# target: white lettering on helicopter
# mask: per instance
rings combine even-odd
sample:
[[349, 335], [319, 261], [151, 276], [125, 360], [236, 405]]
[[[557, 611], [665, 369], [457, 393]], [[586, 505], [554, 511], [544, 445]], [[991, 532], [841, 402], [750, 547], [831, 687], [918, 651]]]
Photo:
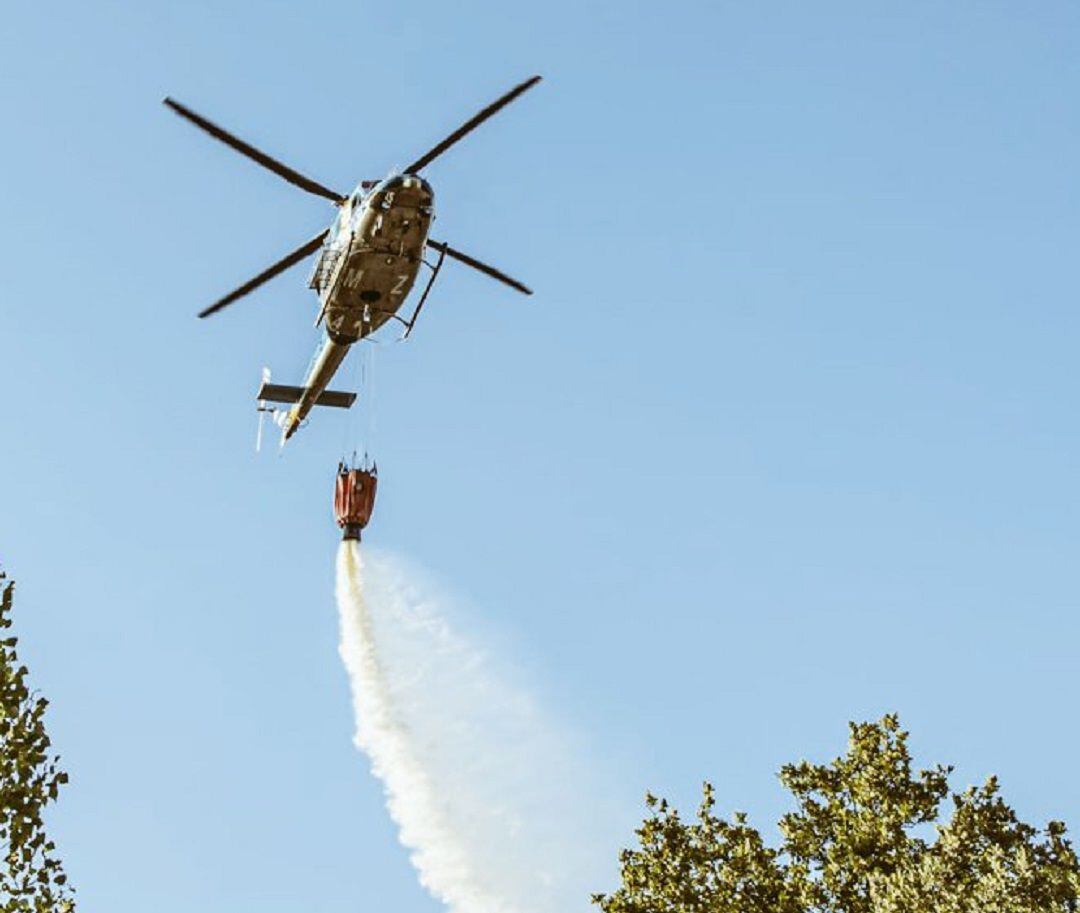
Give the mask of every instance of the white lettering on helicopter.
[[361, 269], [349, 275], [346, 284], [347, 288], [353, 289], [359, 286], [363, 275], [365, 271]]
[[401, 295], [403, 291], [403, 288], [408, 279], [408, 274], [403, 274], [398, 276], [398, 281], [389, 294], [393, 296]]

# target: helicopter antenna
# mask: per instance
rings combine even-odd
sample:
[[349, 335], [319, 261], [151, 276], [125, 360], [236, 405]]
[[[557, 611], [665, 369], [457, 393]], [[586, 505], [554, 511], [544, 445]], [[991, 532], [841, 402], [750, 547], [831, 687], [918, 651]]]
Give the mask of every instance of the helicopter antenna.
[[537, 75], [520, 84], [489, 105], [405, 169], [405, 174], [416, 174], [453, 145], [526, 91], [541, 81], [542, 77]]
[[339, 205], [345, 200], [344, 196], [305, 176], [218, 126], [170, 97], [166, 97], [162, 102], [176, 113], [197, 126], [215, 138], [293, 184], [310, 193], [324, 197]]

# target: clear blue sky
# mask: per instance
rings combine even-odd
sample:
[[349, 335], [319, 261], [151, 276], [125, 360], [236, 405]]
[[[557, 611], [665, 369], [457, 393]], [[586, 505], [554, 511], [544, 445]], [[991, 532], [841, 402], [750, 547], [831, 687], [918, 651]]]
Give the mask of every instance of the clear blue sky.
[[412, 341], [377, 352], [377, 451], [383, 485], [371, 539], [432, 569], [498, 629], [550, 708], [582, 732], [632, 795], [648, 787], [689, 805], [704, 777], [716, 782], [720, 804], [769, 825], [785, 806], [774, 772], [786, 759], [830, 757], [842, 748], [847, 721], [900, 711], [922, 762], [956, 762], [959, 784], [996, 772], [1024, 817], [1079, 822], [1076, 650], [1080, 633], [1077, 397], [1080, 11], [1074, 3], [501, 3], [62, 3], [8, 5], [0, 31], [0, 382], [5, 402], [0, 451], [0, 558], [19, 583], [18, 626], [36, 684], [53, 700], [49, 725], [74, 779], [51, 821], [86, 911], [383, 910], [430, 913], [351, 737], [348, 687], [337, 656], [330, 491], [344, 423], [321, 414], [283, 453], [254, 455], [253, 392], [263, 363], [283, 382], [299, 378], [312, 350], [315, 300], [299, 268], [211, 322], [193, 313], [326, 225], [332, 210], [199, 134], [159, 105], [170, 93], [325, 183], [345, 189], [405, 163], [514, 82], [539, 71], [544, 84], [430, 168], [441, 236], [533, 284], [529, 301], [461, 268], [448, 268]]

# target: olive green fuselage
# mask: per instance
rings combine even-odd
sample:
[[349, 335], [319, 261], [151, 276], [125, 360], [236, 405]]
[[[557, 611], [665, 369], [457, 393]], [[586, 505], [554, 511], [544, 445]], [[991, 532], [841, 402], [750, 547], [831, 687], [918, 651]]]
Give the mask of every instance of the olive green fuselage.
[[390, 177], [365, 194], [358, 190], [343, 203], [321, 251], [309, 284], [319, 293], [320, 307], [317, 323], [324, 324], [326, 335], [303, 383], [304, 393], [288, 412], [283, 427], [283, 440], [287, 440], [298, 428], [343, 361], [352, 344], [369, 335], [395, 317], [415, 283], [422, 259], [433, 214], [433, 196], [430, 184], [416, 175], [398, 175]]

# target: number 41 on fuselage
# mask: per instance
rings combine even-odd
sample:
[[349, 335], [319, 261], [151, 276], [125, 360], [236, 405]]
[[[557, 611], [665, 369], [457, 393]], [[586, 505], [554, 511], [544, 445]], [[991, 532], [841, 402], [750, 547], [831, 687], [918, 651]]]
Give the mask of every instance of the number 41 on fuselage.
[[[357, 394], [326, 389], [351, 346], [393, 319], [405, 327], [404, 337], [411, 332], [445, 258], [450, 257], [530, 295], [529, 288], [500, 271], [427, 235], [435, 211], [432, 187], [418, 172], [468, 133], [541, 80], [535, 75], [495, 101], [410, 165], [381, 181], [362, 181], [351, 195], [341, 195], [283, 164], [168, 97], [163, 103], [219, 140], [306, 191], [330, 199], [340, 210], [332, 226], [198, 314], [200, 318], [212, 315], [317, 251], [319, 256], [308, 284], [319, 294], [320, 307], [315, 325], [323, 325], [326, 333], [302, 387], [278, 385], [264, 381], [256, 397], [261, 402], [285, 403], [291, 407], [281, 417], [283, 443], [295, 432], [314, 405], [349, 408]], [[431, 270], [414, 311], [407, 319], [398, 313], [416, 282], [423, 265]], [[434, 264], [424, 257], [429, 249], [437, 254]]]

